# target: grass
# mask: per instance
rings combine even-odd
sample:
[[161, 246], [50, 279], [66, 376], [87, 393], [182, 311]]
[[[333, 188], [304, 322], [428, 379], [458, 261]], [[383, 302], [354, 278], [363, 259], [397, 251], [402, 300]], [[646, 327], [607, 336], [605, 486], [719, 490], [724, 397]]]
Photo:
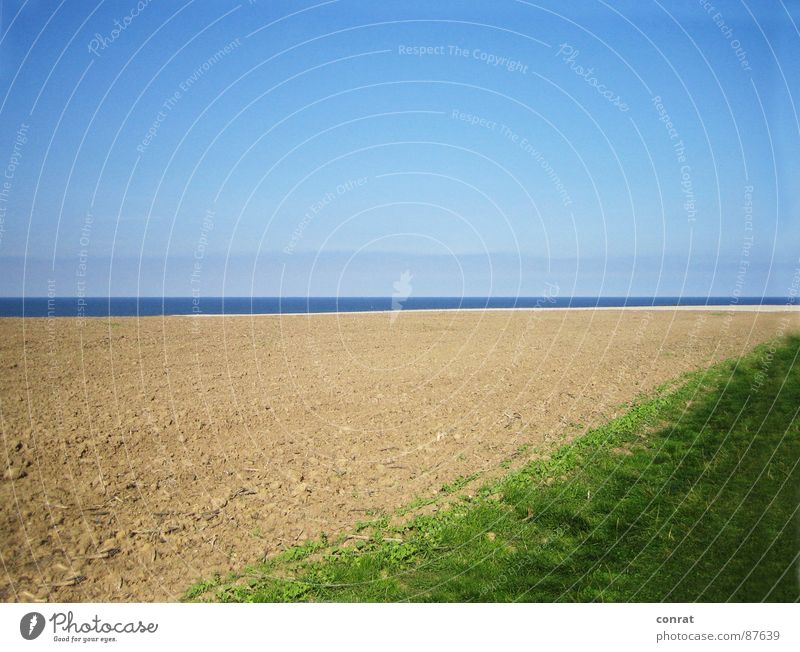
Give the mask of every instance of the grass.
[[[217, 577], [192, 586], [186, 599], [230, 601], [757, 601], [800, 601], [798, 582], [800, 479], [800, 336], [763, 345], [746, 356], [683, 377], [635, 404], [622, 416], [481, 489], [432, 514], [415, 516], [396, 526], [387, 516], [361, 526], [372, 534], [350, 545], [321, 538], [226, 578]], [[442, 489], [453, 493], [475, 478], [468, 476]]]

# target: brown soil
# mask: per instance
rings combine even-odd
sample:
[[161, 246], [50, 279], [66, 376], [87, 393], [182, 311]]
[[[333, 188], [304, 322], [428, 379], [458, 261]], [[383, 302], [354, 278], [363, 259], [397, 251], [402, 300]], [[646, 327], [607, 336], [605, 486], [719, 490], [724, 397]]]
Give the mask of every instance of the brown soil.
[[478, 470], [495, 468], [523, 445], [552, 445], [614, 415], [623, 403], [678, 374], [745, 351], [776, 334], [800, 327], [798, 313], [617, 311], [457, 312], [354, 315], [86, 320], [0, 319], [0, 416], [4, 474], [0, 484], [0, 600], [100, 601], [175, 600], [196, 579], [235, 569], [324, 532], [331, 536], [351, 528], [371, 510], [394, 510], [416, 497], [433, 495], [445, 483]]

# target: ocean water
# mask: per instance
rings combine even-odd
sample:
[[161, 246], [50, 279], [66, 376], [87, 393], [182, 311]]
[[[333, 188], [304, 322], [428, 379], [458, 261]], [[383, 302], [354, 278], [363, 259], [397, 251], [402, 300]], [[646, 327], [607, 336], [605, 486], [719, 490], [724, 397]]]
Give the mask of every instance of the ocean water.
[[783, 297], [638, 297], [583, 297], [561, 298], [529, 297], [411, 297], [393, 305], [392, 297], [204, 297], [197, 299], [189, 297], [131, 297], [93, 298], [61, 297], [51, 299], [37, 297], [33, 298], [0, 298], [0, 317], [68, 317], [149, 316], [203, 314], [286, 314], [387, 311], [392, 309], [413, 310], [532, 308], [547, 307], [632, 307], [694, 305], [785, 305], [791, 301]]

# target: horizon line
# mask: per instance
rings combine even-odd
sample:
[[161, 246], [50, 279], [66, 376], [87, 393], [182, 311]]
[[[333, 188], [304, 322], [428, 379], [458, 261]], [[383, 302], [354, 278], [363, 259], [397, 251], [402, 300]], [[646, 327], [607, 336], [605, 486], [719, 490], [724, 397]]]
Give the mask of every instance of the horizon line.
[[[250, 300], [265, 299], [285, 300], [296, 299], [308, 300], [317, 299], [392, 299], [392, 295], [276, 295], [235, 295], [204, 295], [197, 297], [190, 295], [97, 295], [89, 296], [67, 295], [46, 296], [0, 295], [0, 300], [22, 300], [81, 299], [85, 300], [142, 299], [246, 299]], [[793, 299], [792, 295], [716, 295], [672, 294], [642, 295], [637, 294], [623, 295], [612, 294], [594, 295], [559, 295], [555, 296], [541, 295], [425, 295], [408, 296], [403, 300], [426, 299], [506, 299], [512, 300], [549, 298], [554, 300], [575, 299], [766, 299]]]

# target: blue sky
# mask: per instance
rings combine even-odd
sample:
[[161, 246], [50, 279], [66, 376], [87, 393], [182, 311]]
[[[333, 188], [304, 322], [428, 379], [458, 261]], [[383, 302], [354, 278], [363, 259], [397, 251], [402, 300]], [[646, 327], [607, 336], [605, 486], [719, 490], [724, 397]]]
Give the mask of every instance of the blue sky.
[[539, 295], [556, 285], [560, 295], [788, 295], [800, 265], [798, 77], [800, 46], [798, 3], [714, 2], [380, 2], [132, 2], [3, 2], [0, 23], [0, 168], [0, 295], [78, 295], [391, 295], [394, 282], [409, 269], [414, 295]]

